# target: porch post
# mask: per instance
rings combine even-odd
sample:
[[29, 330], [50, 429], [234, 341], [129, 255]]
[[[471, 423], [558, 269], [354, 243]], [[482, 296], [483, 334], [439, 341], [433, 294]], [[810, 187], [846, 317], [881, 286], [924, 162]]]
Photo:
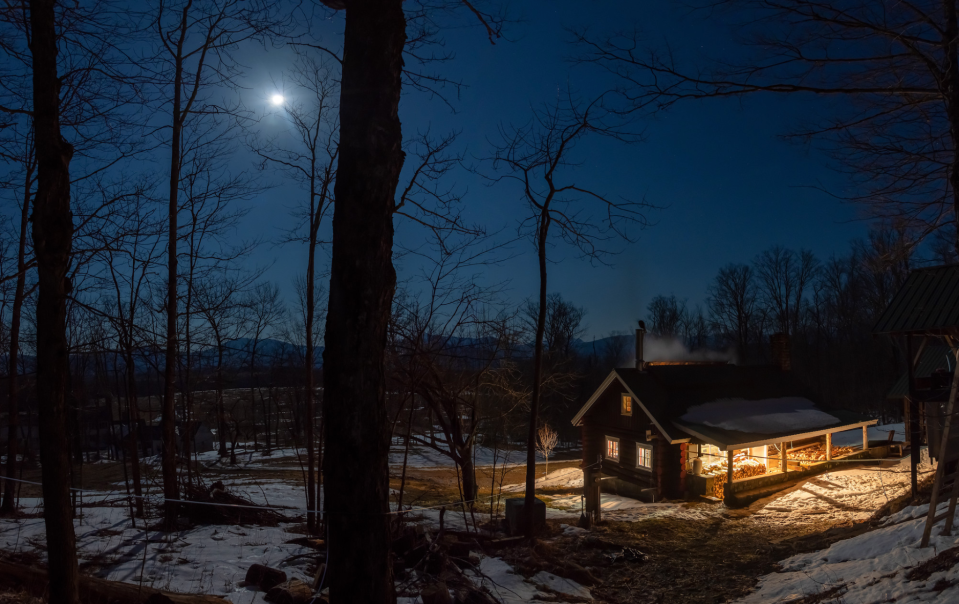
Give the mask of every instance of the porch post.
[[832, 433], [826, 433], [826, 461], [831, 461], [832, 457]]
[[868, 429], [867, 425], [862, 427], [863, 441], [862, 450], [865, 451], [868, 449]]
[[780, 443], [780, 466], [782, 474], [786, 474], [788, 467], [787, 462], [786, 441]]
[[590, 486], [593, 490], [594, 510], [594, 520], [597, 524], [602, 520], [601, 495], [601, 487], [602, 483], [601, 478], [601, 474], [595, 474], [593, 480], [593, 485]]
[[733, 464], [734, 450], [730, 446], [727, 451], [727, 484], [729, 484], [731, 490], [731, 485], [733, 481]]

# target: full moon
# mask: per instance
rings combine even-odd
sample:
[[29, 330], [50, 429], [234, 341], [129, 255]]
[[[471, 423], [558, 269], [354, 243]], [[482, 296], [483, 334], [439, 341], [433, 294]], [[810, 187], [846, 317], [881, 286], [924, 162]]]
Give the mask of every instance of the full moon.
[[283, 104], [285, 99], [282, 95], [278, 94], [274, 94], [271, 98], [271, 101], [273, 105], [278, 106]]

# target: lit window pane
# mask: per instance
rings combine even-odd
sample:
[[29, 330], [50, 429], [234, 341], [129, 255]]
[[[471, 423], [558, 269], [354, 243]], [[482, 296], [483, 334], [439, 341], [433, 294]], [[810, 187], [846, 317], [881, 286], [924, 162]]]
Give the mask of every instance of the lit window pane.
[[618, 440], [611, 438], [607, 438], [606, 442], [607, 444], [607, 458], [613, 460], [619, 460], [619, 444]]
[[637, 444], [637, 467], [648, 469], [652, 469], [652, 449]]

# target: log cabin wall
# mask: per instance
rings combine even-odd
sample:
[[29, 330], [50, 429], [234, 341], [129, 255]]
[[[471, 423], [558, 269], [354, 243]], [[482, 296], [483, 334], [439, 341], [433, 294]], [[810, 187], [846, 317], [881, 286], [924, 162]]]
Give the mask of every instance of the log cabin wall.
[[[657, 488], [659, 498], [668, 492], [672, 497], [673, 479], [669, 476], [675, 466], [667, 458], [673, 456], [678, 459], [678, 451], [673, 455], [668, 444], [634, 399], [632, 403], [632, 414], [628, 416], [621, 413], [621, 396], [626, 390], [618, 381], [613, 381], [582, 419], [583, 449], [583, 465], [588, 466], [595, 463], [598, 455], [603, 457], [602, 475], [617, 477], [644, 488]], [[637, 468], [636, 443], [653, 445], [653, 471]], [[605, 436], [620, 438], [620, 459], [618, 463], [605, 459]], [[651, 430], [655, 436], [649, 443], [646, 439], [646, 430]]]

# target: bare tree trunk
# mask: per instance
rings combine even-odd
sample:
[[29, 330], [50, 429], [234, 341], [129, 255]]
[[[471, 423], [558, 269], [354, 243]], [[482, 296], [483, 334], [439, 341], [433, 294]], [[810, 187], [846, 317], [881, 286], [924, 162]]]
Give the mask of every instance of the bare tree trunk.
[[172, 127], [168, 211], [169, 226], [168, 231], [168, 258], [166, 314], [166, 336], [163, 403], [161, 413], [161, 428], [163, 443], [161, 465], [165, 501], [164, 510], [164, 522], [168, 530], [173, 527], [178, 511], [175, 500], [180, 499], [176, 477], [175, 421], [175, 375], [177, 348], [177, 274], [178, 196], [181, 162], [181, 139], [183, 122], [182, 109], [183, 46], [186, 35], [188, 6], [184, 8], [175, 59], [174, 95], [172, 109]]
[[397, 501], [397, 511], [400, 512], [402, 511], [403, 500], [405, 488], [408, 463], [408, 459], [412, 433], [412, 424], [415, 407], [415, 399], [412, 394], [410, 397], [410, 409], [408, 417], [407, 432], [405, 439], [403, 464], [401, 474], [401, 478]]
[[396, 276], [392, 263], [393, 235], [392, 215], [396, 188], [403, 163], [402, 133], [398, 115], [405, 39], [405, 19], [401, 0], [351, 0], [346, 12], [340, 107], [341, 121], [340, 154], [335, 192], [331, 275], [324, 358], [324, 404], [326, 428], [326, 450], [324, 464], [326, 518], [329, 528], [329, 567], [331, 603], [362, 602], [373, 604], [395, 603], [389, 533], [389, 485], [388, 481], [389, 421], [385, 406], [385, 349]]
[[540, 276], [539, 305], [534, 346], [533, 373], [533, 380], [530, 404], [527, 449], [526, 489], [524, 506], [525, 526], [525, 536], [531, 540], [535, 535], [534, 518], [535, 483], [536, 475], [536, 439], [538, 416], [538, 408], [541, 395], [543, 345], [547, 308], [547, 238], [550, 221], [550, 214], [544, 210], [539, 217], [539, 226], [537, 236], [538, 259]]
[[227, 436], [228, 428], [225, 415], [225, 405], [223, 395], [222, 364], [223, 364], [223, 346], [218, 333], [217, 336], [218, 357], [216, 375], [216, 406], [218, 422], [219, 449], [218, 455], [224, 458], [227, 454]]
[[2, 503], [0, 513], [12, 513], [15, 509], [15, 482], [17, 467], [19, 432], [19, 415], [18, 398], [19, 394], [18, 371], [18, 364], [22, 310], [25, 295], [26, 275], [26, 244], [34, 166], [34, 161], [29, 161], [25, 182], [18, 247], [17, 267], [18, 271], [13, 302], [10, 331], [10, 345], [8, 357], [8, 438], [6, 476], [8, 479], [5, 483]]
[[136, 512], [136, 517], [144, 518], [143, 496], [141, 482], [141, 476], [139, 464], [139, 454], [137, 450], [138, 438], [137, 430], [139, 415], [137, 401], [135, 369], [132, 347], [132, 342], [128, 340], [125, 360], [127, 367], [127, 400], [130, 423], [130, 440], [129, 444], [131, 467], [131, 475], [134, 489]]
[[[306, 489], [307, 511], [307, 529], [311, 534], [315, 534], [317, 529], [316, 518], [317, 501], [314, 496], [315, 479], [314, 424], [315, 417], [314, 404], [315, 385], [314, 380], [314, 347], [313, 343], [314, 329], [315, 298], [314, 289], [315, 273], [314, 260], [316, 243], [315, 234], [311, 226], [305, 298], [306, 311], [305, 322], [306, 350], [304, 363], [305, 379], [305, 407], [306, 411], [305, 434], [307, 453], [307, 480]], [[311, 203], [312, 208], [314, 193], [313, 187], [315, 180], [311, 179], [310, 187]]]
[[473, 449], [470, 449], [469, 454], [463, 457], [463, 463], [461, 464], [462, 476], [462, 486], [464, 502], [467, 508], [471, 508], [474, 506], [478, 488], [475, 472], [474, 460], [471, 454]]
[[73, 230], [70, 196], [69, 164], [74, 150], [62, 137], [60, 131], [59, 96], [60, 84], [57, 71], [57, 35], [55, 21], [55, 0], [31, 0], [29, 5], [32, 38], [34, 122], [38, 168], [38, 185], [34, 205], [32, 234], [38, 269], [39, 291], [36, 312], [37, 334], [37, 388], [40, 423], [42, 482], [49, 571], [49, 600], [58, 604], [77, 604], [79, 576], [76, 553], [76, 540], [70, 504], [70, 466], [67, 425], [68, 346], [66, 336], [66, 302], [71, 286], [67, 276], [71, 255]]

